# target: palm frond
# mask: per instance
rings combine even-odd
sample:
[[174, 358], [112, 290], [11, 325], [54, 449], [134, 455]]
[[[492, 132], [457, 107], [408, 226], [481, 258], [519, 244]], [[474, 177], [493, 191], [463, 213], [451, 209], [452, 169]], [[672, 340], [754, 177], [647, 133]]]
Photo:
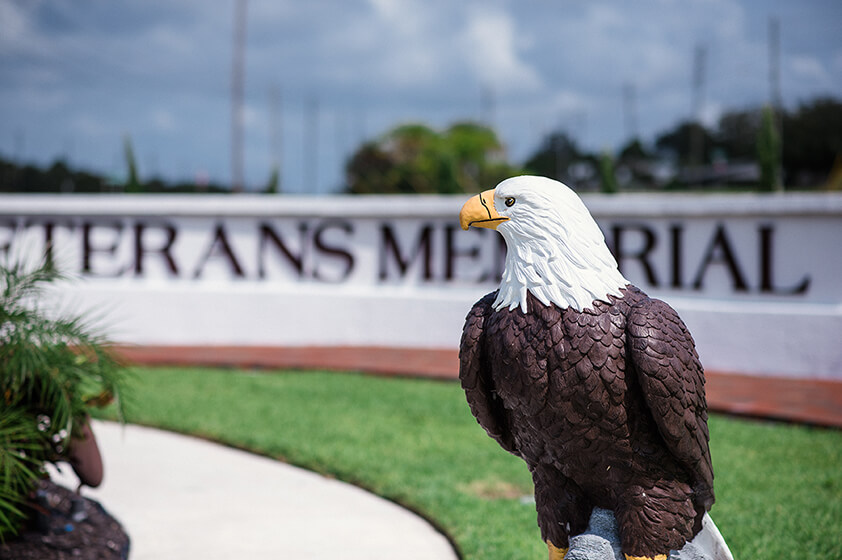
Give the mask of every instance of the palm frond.
[[116, 401], [119, 413], [122, 419], [121, 387], [123, 383], [123, 369], [116, 355], [111, 351], [107, 339], [94, 327], [89, 315], [59, 315], [41, 310], [42, 295], [49, 284], [64, 277], [48, 263], [44, 263], [30, 271], [19, 263], [0, 267], [0, 539], [5, 532], [14, 531], [21, 517], [21, 508], [35, 484], [45, 462], [55, 462], [66, 455], [69, 438], [79, 434], [91, 408], [112, 399]]
[[25, 516], [21, 508], [37, 483], [39, 471], [45, 459], [43, 456], [44, 448], [43, 434], [38, 430], [37, 424], [31, 416], [19, 408], [5, 408], [0, 411], [0, 541], [7, 532], [13, 534]]

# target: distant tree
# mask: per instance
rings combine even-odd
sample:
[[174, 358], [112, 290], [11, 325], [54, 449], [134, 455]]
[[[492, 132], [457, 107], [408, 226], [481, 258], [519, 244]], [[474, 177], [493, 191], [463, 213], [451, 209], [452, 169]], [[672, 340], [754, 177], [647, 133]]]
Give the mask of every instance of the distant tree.
[[357, 194], [365, 194], [384, 193], [393, 194], [399, 192], [397, 182], [391, 177], [394, 164], [389, 153], [379, 147], [376, 142], [367, 142], [361, 146], [346, 164], [346, 173], [350, 192]]
[[130, 136], [126, 135], [124, 138], [124, 153], [127, 169], [127, 177], [124, 187], [124, 191], [128, 193], [135, 193], [142, 192], [142, 186], [138, 174], [136, 160], [133, 147]]
[[269, 194], [278, 194], [280, 191], [280, 171], [277, 165], [273, 165], [270, 175], [270, 177], [266, 187], [264, 190], [264, 193]]
[[45, 170], [32, 165], [25, 165], [21, 166], [0, 157], [0, 192], [32, 193], [41, 192], [100, 192], [103, 187], [103, 178], [87, 171], [72, 170], [64, 160], [59, 159], [54, 162]]
[[761, 125], [757, 138], [757, 159], [760, 166], [760, 176], [759, 189], [765, 191], [772, 191], [781, 189], [781, 179], [780, 175], [781, 163], [781, 151], [780, 136], [778, 132], [773, 109], [768, 106], [763, 109]]
[[154, 177], [144, 183], [144, 192], [151, 193], [162, 193], [167, 191], [169, 187], [160, 177]]
[[672, 130], [658, 136], [656, 140], [658, 150], [672, 153], [682, 165], [697, 164], [710, 162], [715, 146], [714, 140], [710, 132], [702, 125], [696, 122], [685, 121]]
[[622, 162], [633, 162], [651, 159], [652, 155], [646, 150], [639, 138], [634, 138], [619, 150], [618, 159]]
[[503, 160], [503, 148], [492, 129], [473, 123], [457, 123], [440, 133], [422, 124], [401, 125], [389, 131], [379, 139], [362, 145], [347, 163], [346, 170], [349, 192], [357, 194], [374, 193], [398, 194], [423, 193], [452, 193], [471, 192], [492, 187], [503, 178], [519, 172]]
[[448, 192], [457, 192], [455, 172], [452, 155], [446, 152], [442, 138], [433, 130], [425, 125], [409, 124], [394, 128], [377, 141], [365, 144], [354, 155], [346, 167], [350, 192], [357, 194], [372, 193], [398, 194]]
[[825, 183], [837, 157], [842, 157], [842, 101], [829, 98], [820, 98], [800, 106], [796, 112], [784, 114], [782, 121], [782, 161], [788, 184], [799, 186], [816, 186]]
[[40, 180], [53, 188], [62, 192], [72, 192], [75, 188], [75, 182], [74, 174], [69, 168], [66, 162], [61, 159], [57, 159], [46, 171], [40, 178]]
[[386, 148], [391, 154], [395, 163], [396, 177], [400, 185], [400, 191], [410, 193], [453, 193], [461, 191], [457, 183], [455, 153], [449, 151], [444, 137], [425, 125], [417, 124], [398, 126], [386, 138]]
[[579, 186], [574, 176], [574, 165], [583, 161], [593, 164], [595, 160], [592, 156], [581, 151], [573, 138], [563, 131], [555, 131], [546, 136], [537, 150], [526, 162], [524, 166], [529, 173], [550, 177], [573, 186]]
[[640, 138], [632, 138], [620, 149], [615, 163], [616, 167], [615, 175], [618, 186], [627, 187], [635, 189], [649, 189], [662, 186], [663, 178], [656, 176], [657, 164], [655, 154], [646, 148]]
[[753, 160], [757, 155], [757, 142], [761, 127], [762, 111], [756, 108], [725, 112], [718, 121], [718, 129], [716, 135], [716, 142], [729, 160]]
[[599, 172], [601, 189], [602, 193], [611, 194], [618, 192], [618, 185], [615, 173], [613, 158], [608, 151], [603, 151], [599, 159]]
[[505, 163], [503, 156], [504, 152], [503, 147], [493, 130], [486, 126], [474, 123], [467, 122], [454, 124], [444, 134], [444, 141], [454, 160], [456, 167], [457, 180], [463, 192], [471, 192], [493, 187], [509, 173], [513, 168]]
[[[88, 193], [102, 192], [108, 188], [108, 182], [103, 176], [87, 171], [71, 169], [64, 160], [56, 160], [49, 168], [41, 169], [32, 165], [19, 166], [0, 157], [0, 192], [27, 193], [65, 192]], [[195, 182], [169, 183], [160, 178], [155, 177], [147, 181], [138, 182], [137, 192], [158, 193], [230, 193], [230, 188], [216, 183], [203, 184], [200, 191]]]

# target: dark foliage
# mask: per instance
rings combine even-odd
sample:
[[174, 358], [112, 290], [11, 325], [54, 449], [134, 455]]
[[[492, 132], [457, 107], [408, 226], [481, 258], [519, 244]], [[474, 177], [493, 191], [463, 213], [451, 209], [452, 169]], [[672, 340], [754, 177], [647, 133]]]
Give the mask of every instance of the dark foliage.
[[491, 128], [472, 123], [458, 123], [441, 132], [420, 124], [401, 125], [391, 130], [378, 140], [366, 143], [352, 156], [346, 166], [348, 192], [355, 194], [447, 194], [480, 191], [520, 171], [504, 161], [502, 146]]
[[148, 193], [230, 193], [227, 187], [216, 184], [168, 183], [159, 178], [154, 178], [140, 183], [136, 175], [125, 184], [112, 181], [102, 176], [87, 171], [71, 169], [63, 160], [56, 160], [49, 168], [43, 169], [27, 164], [21, 165], [0, 157], [0, 193], [96, 193], [119, 192]]
[[842, 164], [842, 102], [829, 98], [822, 98], [802, 105], [793, 113], [788, 113], [783, 116], [782, 155], [787, 183], [799, 186], [807, 186], [824, 183], [835, 163]]
[[570, 168], [572, 164], [581, 160], [587, 156], [578, 146], [573, 138], [566, 133], [559, 131], [545, 137], [540, 147], [524, 164], [527, 169], [531, 173], [556, 179], [566, 183], [571, 183]]
[[687, 121], [682, 123], [675, 129], [659, 136], [656, 141], [656, 147], [660, 150], [669, 152], [675, 155], [682, 164], [699, 165], [710, 162], [716, 145], [712, 133], [699, 123]]
[[20, 263], [0, 267], [0, 434], [0, 540], [16, 533], [28, 516], [28, 504], [45, 463], [67, 460], [74, 439], [80, 439], [90, 409], [116, 401], [118, 410], [122, 410], [120, 395], [122, 372], [120, 365], [103, 338], [96, 334], [83, 317], [55, 317], [55, 313], [47, 312], [40, 305], [48, 285], [60, 279], [59, 274], [47, 263], [30, 271]]

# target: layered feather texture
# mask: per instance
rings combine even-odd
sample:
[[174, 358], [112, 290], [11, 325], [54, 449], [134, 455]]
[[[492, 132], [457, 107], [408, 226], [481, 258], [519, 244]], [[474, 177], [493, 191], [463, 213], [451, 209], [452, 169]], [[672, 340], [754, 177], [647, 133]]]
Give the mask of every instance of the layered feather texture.
[[[540, 177], [523, 176], [509, 179], [499, 184], [495, 190], [495, 207], [500, 215], [510, 219], [496, 227], [507, 243], [506, 264], [497, 298], [494, 303], [494, 309], [519, 307], [527, 313], [527, 290], [546, 306], [552, 303], [563, 309], [571, 306], [578, 311], [591, 307], [594, 301], [606, 301], [609, 295], [618, 296], [621, 288], [629, 283], [619, 272], [616, 261], [606, 246], [602, 232], [578, 196], [563, 183]], [[514, 201], [509, 207], [506, 203], [507, 199]]]

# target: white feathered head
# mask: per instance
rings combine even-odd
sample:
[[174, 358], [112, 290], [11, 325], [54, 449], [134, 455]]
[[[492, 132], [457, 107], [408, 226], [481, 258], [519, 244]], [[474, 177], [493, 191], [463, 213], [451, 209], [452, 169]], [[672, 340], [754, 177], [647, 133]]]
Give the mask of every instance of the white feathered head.
[[527, 313], [527, 290], [545, 305], [554, 304], [561, 308], [572, 307], [579, 311], [592, 307], [595, 300], [608, 301], [608, 295], [621, 296], [620, 289], [629, 283], [619, 272], [616, 261], [608, 249], [601, 231], [580, 198], [566, 185], [548, 178], [533, 176], [521, 176], [504, 180], [494, 189], [484, 192], [465, 203], [460, 214], [462, 229], [472, 226], [496, 229], [504, 238], [507, 245], [506, 263], [498, 295], [494, 303], [495, 309], [519, 307]]

